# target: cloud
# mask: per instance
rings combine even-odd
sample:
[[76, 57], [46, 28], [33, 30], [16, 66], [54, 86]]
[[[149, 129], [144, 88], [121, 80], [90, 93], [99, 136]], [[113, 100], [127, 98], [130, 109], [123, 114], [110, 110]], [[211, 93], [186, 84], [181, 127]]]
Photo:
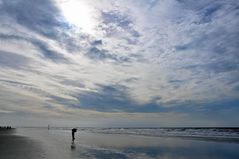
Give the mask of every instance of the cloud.
[[131, 36], [138, 37], [140, 36], [138, 32], [133, 28], [133, 22], [129, 16], [124, 13], [119, 12], [121, 11], [115, 10], [111, 10], [107, 11], [103, 11], [101, 12], [103, 24], [101, 24], [101, 29], [105, 31], [108, 36], [110, 36], [116, 34], [126, 32], [124, 33], [129, 33]]
[[45, 43], [37, 40], [33, 40], [31, 41], [30, 41], [33, 45], [39, 49], [42, 54], [43, 54], [44, 58], [49, 59], [55, 62], [62, 62], [67, 63], [68, 61], [63, 55], [49, 48], [49, 46]]
[[14, 113], [13, 111], [3, 110], [0, 109], [0, 114], [3, 114], [1, 113], [5, 114]]
[[53, 1], [49, 0], [36, 1], [26, 0], [13, 1], [3, 0], [1, 4], [1, 9], [3, 14], [6, 14], [12, 18], [15, 19], [18, 24], [22, 25], [35, 32], [37, 32], [50, 38], [56, 38], [57, 36], [57, 28], [65, 25], [60, 21], [62, 20], [57, 18], [59, 14], [59, 9], [55, 6]]
[[96, 40], [92, 42], [92, 45], [98, 46], [96, 45], [102, 45], [103, 44], [102, 40]]
[[121, 63], [126, 62], [130, 62], [130, 58], [129, 57], [119, 56], [115, 54], [109, 53], [109, 51], [102, 49], [100, 49], [96, 47], [91, 47], [93, 48], [90, 48], [88, 52], [85, 55], [91, 59], [96, 60], [101, 60], [99, 61], [106, 60], [112, 60], [114, 62], [119, 62]]
[[111, 86], [99, 86], [99, 87], [98, 91], [94, 92], [87, 92], [77, 95], [76, 97], [79, 101], [79, 105], [76, 105], [76, 107], [87, 109], [91, 109], [105, 112], [120, 111], [126, 111], [132, 109], [133, 105], [133, 101], [129, 100], [124, 87], [119, 85], [113, 85]]
[[[82, 115], [86, 119], [94, 113], [103, 118], [112, 115], [112, 119], [118, 119], [114, 113], [120, 113], [128, 117], [127, 113], [143, 113], [133, 119], [136, 124], [136, 119], [142, 122], [152, 113], [158, 113], [169, 121], [170, 114], [193, 114], [198, 115], [198, 123], [217, 123], [218, 117], [223, 113], [234, 116], [233, 111], [226, 112], [224, 108], [234, 110], [238, 103], [238, 70], [239, 66], [238, 55], [239, 46], [238, 35], [238, 2], [233, 0], [225, 1], [203, 1], [191, 2], [182, 0], [156, 1], [126, 1], [122, 0], [117, 2], [109, 1], [84, 1], [92, 10], [94, 17], [94, 32], [87, 33], [68, 22], [59, 5], [61, 1], [44, 0], [35, 2], [28, 0], [11, 1], [3, 0], [0, 4], [0, 74], [1, 96], [1, 110], [19, 113], [28, 112], [39, 115], [46, 114], [54, 116], [61, 115], [76, 118]], [[199, 117], [211, 109], [222, 109], [206, 120], [200, 122]], [[183, 121], [194, 118], [190, 115], [186, 118], [179, 118]], [[156, 123], [158, 116], [150, 119], [152, 123]], [[232, 104], [234, 109], [229, 107], [232, 101], [237, 101]], [[227, 118], [228, 123], [234, 123], [234, 121]], [[203, 113], [197, 113], [204, 108]], [[31, 103], [37, 103], [33, 107]]]
[[[13, 35], [1, 34], [0, 37], [0, 39], [5, 40], [11, 40], [22, 41], [30, 43], [39, 50], [38, 53], [41, 53], [42, 57], [46, 59], [52, 60], [54, 62], [68, 62], [68, 60], [62, 54], [57, 52], [50, 48], [46, 42], [40, 41], [41, 40], [26, 37], [22, 37], [17, 35]], [[16, 55], [19, 56], [21, 55]]]
[[3, 67], [9, 67], [17, 69], [24, 68], [22, 67], [27, 66], [27, 64], [30, 60], [30, 59], [24, 56], [17, 54], [9, 52], [1, 51], [0, 49], [0, 65]]

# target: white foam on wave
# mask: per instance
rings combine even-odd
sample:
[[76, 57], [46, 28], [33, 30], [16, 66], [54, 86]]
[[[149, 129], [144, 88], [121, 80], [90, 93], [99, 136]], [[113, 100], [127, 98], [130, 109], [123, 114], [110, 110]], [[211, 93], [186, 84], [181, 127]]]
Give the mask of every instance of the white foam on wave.
[[113, 134], [120, 134], [139, 135], [147, 136], [162, 137], [166, 136], [173, 137], [179, 136], [186, 137], [214, 137], [233, 138], [239, 138], [239, 129], [232, 129], [224, 128], [226, 129], [220, 128], [81, 128], [81, 131], [84, 131], [94, 133]]

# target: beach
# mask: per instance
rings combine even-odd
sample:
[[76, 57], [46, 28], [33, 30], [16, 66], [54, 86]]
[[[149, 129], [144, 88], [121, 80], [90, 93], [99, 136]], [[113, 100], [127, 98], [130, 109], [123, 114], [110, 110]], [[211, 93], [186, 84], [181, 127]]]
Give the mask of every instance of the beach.
[[131, 159], [172, 159], [176, 158], [183, 159], [239, 159], [239, 144], [236, 142], [215, 141], [199, 139], [174, 137], [158, 137], [142, 135], [116, 134], [90, 132], [85, 130], [79, 130], [76, 134], [76, 139], [73, 146], [71, 142], [71, 129], [52, 129], [48, 130], [45, 128], [19, 128], [13, 133], [0, 133], [0, 159], [12, 159], [16, 158], [21, 159], [40, 159], [44, 158], [51, 159], [74, 159], [78, 158], [87, 159]]
[[0, 158], [3, 159], [31, 159], [35, 158], [37, 159], [44, 158], [44, 152], [42, 149], [42, 145], [39, 143], [41, 142], [33, 141], [35, 140], [28, 137], [17, 135], [16, 136], [14, 131], [13, 133], [14, 130], [10, 130], [12, 131], [1, 131], [0, 134]]

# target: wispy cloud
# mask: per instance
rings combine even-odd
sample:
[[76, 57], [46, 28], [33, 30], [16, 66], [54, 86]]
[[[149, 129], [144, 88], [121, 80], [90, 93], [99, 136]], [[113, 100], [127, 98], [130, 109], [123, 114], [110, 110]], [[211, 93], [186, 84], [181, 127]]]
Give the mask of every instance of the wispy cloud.
[[[150, 122], [156, 123], [157, 119], [177, 125], [168, 118], [172, 113], [183, 121], [192, 118], [198, 119], [209, 111], [214, 115], [208, 115], [208, 120], [196, 122], [200, 124], [209, 122], [219, 124], [219, 118], [223, 113], [228, 115], [235, 116], [232, 110], [237, 109], [239, 102], [238, 90], [239, 84], [239, 60], [238, 55], [239, 45], [238, 18], [239, 4], [236, 0], [222, 1], [210, 1], [202, 0], [191, 2], [182, 0], [132, 1], [84, 1], [84, 7], [92, 8], [94, 32], [90, 33], [73, 24], [65, 17], [61, 7], [62, 1], [45, 0], [41, 1], [21, 0], [16, 1], [0, 0], [0, 87], [1, 96], [0, 109], [4, 112], [24, 113], [29, 112], [33, 114], [55, 116], [63, 115], [73, 119], [81, 116], [86, 119], [93, 114], [103, 118], [107, 116], [111, 119], [118, 119], [122, 116], [127, 118], [129, 113], [138, 115], [132, 121], [136, 124], [136, 119], [142, 123], [151, 114]], [[232, 118], [223, 124], [236, 122]], [[219, 110], [214, 114], [211, 110]], [[74, 3], [74, 0], [69, 0], [69, 3]], [[122, 118], [122, 123], [126, 121]], [[102, 119], [102, 122], [108, 123]]]

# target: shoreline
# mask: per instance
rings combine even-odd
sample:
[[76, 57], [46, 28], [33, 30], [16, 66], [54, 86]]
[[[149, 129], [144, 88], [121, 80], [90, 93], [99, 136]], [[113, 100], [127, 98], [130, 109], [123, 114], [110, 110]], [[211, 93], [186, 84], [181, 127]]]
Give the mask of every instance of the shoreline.
[[[182, 128], [184, 127], [178, 128], [152, 128], [154, 127], [148, 128], [134, 128], [136, 127], [130, 128], [109, 128], [89, 127], [78, 127], [78, 131], [79, 131], [83, 133], [104, 134], [113, 135], [119, 135], [140, 136], [145, 137], [174, 138], [178, 138], [188, 140], [206, 141], [213, 142], [221, 142], [239, 144], [239, 133], [239, 128], [228, 128], [230, 127], [224, 128], [196, 128]], [[229, 133], [227, 132], [233, 133], [231, 132], [236, 133], [238, 134], [237, 136], [225, 135], [226, 136], [215, 134], [186, 134], [188, 133], [182, 134], [177, 134], [171, 133], [172, 131], [171, 130], [189, 130], [187, 129], [199, 130], [203, 129], [204, 130], [208, 130], [215, 129], [219, 132], [222, 132], [222, 130], [227, 129], [224, 132]], [[146, 130], [163, 129], [167, 129], [171, 131], [165, 132], [162, 134], [158, 134], [154, 133], [150, 134], [147, 132], [136, 133], [133, 131], [124, 131], [127, 130], [136, 130], [136, 129], [141, 131]], [[49, 129], [49, 131], [53, 130], [58, 131], [69, 131], [72, 129], [68, 127], [51, 127], [51, 129]], [[18, 128], [20, 129], [47, 130], [47, 127], [25, 127], [23, 128]], [[112, 130], [110, 131], [104, 131], [106, 130]], [[121, 131], [123, 130], [124, 132]]]

